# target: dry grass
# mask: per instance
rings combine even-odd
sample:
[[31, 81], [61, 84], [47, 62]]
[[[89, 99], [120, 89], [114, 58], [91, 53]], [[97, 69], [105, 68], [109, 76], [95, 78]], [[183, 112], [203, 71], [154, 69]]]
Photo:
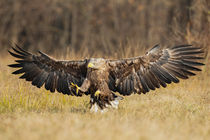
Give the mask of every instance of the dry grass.
[[11, 75], [11, 69], [6, 66], [7, 64], [12, 63], [13, 60], [11, 57], [1, 58], [0, 69], [0, 139], [70, 139], [144, 139], [210, 139], [210, 65], [210, 61], [206, 60], [207, 65], [204, 67], [202, 72], [186, 81], [181, 81], [178, 85], [176, 84], [169, 85], [166, 89], [162, 88], [160, 89], [145, 95], [134, 95], [126, 98], [121, 102], [118, 110], [111, 110], [104, 114], [94, 114], [90, 113], [88, 107], [89, 97], [76, 98], [56, 93], [52, 94], [42, 88], [41, 90], [22, 80], [17, 80], [17, 76]]

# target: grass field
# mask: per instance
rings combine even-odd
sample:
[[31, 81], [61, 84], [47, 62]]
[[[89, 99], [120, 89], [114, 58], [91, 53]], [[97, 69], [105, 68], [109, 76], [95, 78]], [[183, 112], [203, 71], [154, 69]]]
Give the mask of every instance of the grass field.
[[192, 77], [188, 80], [183, 80], [178, 84], [169, 85], [168, 88], [162, 88], [147, 94], [135, 95], [128, 97], [121, 101], [118, 110], [111, 110], [104, 114], [96, 113], [90, 113], [88, 107], [89, 97], [81, 97], [77, 98], [56, 93], [53, 94], [45, 90], [44, 88], [40, 89], [34, 87], [29, 83], [24, 80], [19, 80], [18, 77], [11, 74], [12, 70], [7, 65], [13, 62], [13, 58], [9, 57], [2, 57], [0, 61], [0, 140], [9, 139], [31, 139], [29, 140], [46, 139], [56, 140], [65, 139], [83, 139], [87, 140], [98, 139], [118, 139], [122, 140], [131, 139], [133, 140], [138, 139], [188, 139], [192, 140], [205, 139], [210, 139], [210, 65], [209, 58], [205, 60], [206, 65], [202, 69], [203, 71], [199, 73], [196, 77]]

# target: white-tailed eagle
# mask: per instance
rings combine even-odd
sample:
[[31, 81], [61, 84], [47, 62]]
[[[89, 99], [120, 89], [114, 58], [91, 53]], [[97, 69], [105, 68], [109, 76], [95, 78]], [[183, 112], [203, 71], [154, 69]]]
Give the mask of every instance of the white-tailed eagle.
[[96, 111], [99, 109], [103, 111], [106, 107], [112, 107], [117, 108], [120, 99], [124, 99], [114, 93], [117, 92], [124, 96], [130, 95], [134, 93], [140, 94], [149, 92], [150, 90], [154, 90], [161, 87], [165, 87], [171, 83], [178, 83], [180, 79], [186, 79], [196, 74], [192, 71], [202, 71], [197, 67], [204, 65], [203, 63], [199, 62], [203, 57], [204, 52], [202, 48], [191, 46], [193, 45], [183, 45], [162, 49], [157, 45], [150, 50], [145, 55], [137, 57], [116, 60], [112, 60], [101, 58], [93, 58], [76, 61], [58, 61], [39, 51], [39, 55], [32, 54], [24, 50], [17, 45], [15, 45], [9, 53], [18, 59], [16, 64], [9, 65], [11, 68], [20, 68], [12, 73], [15, 74], [24, 74], [19, 78], [31, 81], [32, 85], [36, 86], [39, 88], [44, 85], [46, 89], [52, 92], [56, 90], [61, 93], [75, 96], [90, 95], [90, 100], [91, 110]]

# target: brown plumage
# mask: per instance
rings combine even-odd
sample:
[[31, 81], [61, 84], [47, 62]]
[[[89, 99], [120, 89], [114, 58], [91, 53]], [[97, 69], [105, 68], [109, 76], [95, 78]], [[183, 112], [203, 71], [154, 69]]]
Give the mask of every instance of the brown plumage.
[[12, 68], [20, 68], [12, 74], [23, 74], [20, 78], [28, 81], [32, 81], [32, 85], [36, 86], [39, 88], [44, 85], [46, 89], [55, 92], [55, 90], [64, 94], [77, 96], [88, 95], [92, 96], [90, 101], [93, 111], [97, 111], [99, 106], [102, 110], [107, 107], [117, 107], [118, 101], [123, 98], [113, 93], [118, 92], [122, 95], [130, 95], [133, 93], [146, 93], [152, 90], [154, 90], [160, 87], [165, 87], [171, 83], [178, 83], [180, 79], [186, 79], [196, 74], [192, 71], [202, 71], [197, 67], [204, 65], [204, 64], [198, 61], [201, 60], [204, 52], [201, 48], [190, 45], [182, 45], [164, 49], [160, 49], [158, 45], [154, 47], [143, 56], [125, 59], [113, 60], [98, 58], [93, 58], [76, 61], [58, 61], [39, 51], [39, 55], [35, 55], [28, 52], [17, 46], [12, 48], [13, 52], [9, 51], [10, 54], [18, 59], [16, 64], [8, 65]]

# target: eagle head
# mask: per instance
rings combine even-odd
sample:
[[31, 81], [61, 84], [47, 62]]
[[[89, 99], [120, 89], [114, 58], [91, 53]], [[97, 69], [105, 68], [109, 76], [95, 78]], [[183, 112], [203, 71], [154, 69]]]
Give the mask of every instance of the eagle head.
[[103, 58], [93, 58], [89, 59], [89, 61], [87, 67], [92, 69], [96, 69], [99, 70], [100, 68], [100, 70], [105, 68], [106, 66], [106, 60]]

